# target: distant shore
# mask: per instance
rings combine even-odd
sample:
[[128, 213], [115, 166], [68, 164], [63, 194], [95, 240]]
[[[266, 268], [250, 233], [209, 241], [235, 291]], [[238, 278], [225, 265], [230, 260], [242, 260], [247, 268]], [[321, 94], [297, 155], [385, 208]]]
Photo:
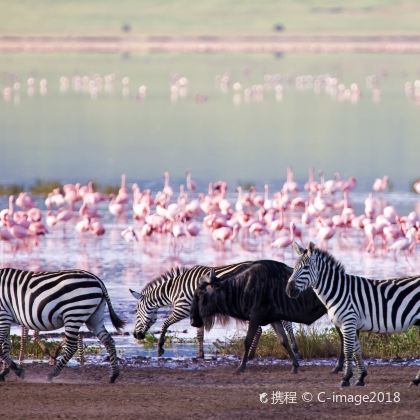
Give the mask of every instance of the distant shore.
[[109, 36], [38, 36], [15, 36], [7, 35], [0, 36], [0, 52], [5, 53], [33, 52], [46, 53], [74, 52], [83, 53], [145, 53], [149, 52], [164, 53], [407, 53], [416, 54], [420, 53], [420, 35], [335, 35], [288, 35], [266, 36], [182, 36]]

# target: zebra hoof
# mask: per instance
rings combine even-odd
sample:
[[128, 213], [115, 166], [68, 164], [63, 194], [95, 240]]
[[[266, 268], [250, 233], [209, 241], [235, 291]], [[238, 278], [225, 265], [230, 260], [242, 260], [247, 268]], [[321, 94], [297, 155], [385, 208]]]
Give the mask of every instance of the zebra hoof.
[[293, 374], [297, 374], [298, 372], [298, 370], [299, 366], [293, 366], [291, 371]]
[[350, 385], [350, 381], [348, 380], [342, 380], [341, 385], [341, 387], [349, 387]]
[[205, 355], [204, 357], [204, 352], [199, 352], [197, 356], [198, 359], [204, 359]]
[[237, 368], [234, 372], [234, 374], [239, 375], [245, 372], [245, 367], [241, 367]]
[[6, 366], [0, 374], [0, 382], [4, 382], [6, 377], [9, 373], [10, 372], [10, 368], [7, 367]]
[[55, 376], [54, 372], [50, 373], [47, 377], [47, 381], [48, 383], [52, 383], [53, 379], [56, 375]]
[[25, 370], [22, 368], [16, 368], [14, 371], [17, 376], [22, 379], [24, 379], [25, 375]]
[[358, 380], [355, 384], [355, 386], [365, 386], [365, 384], [363, 380]]
[[115, 382], [119, 375], [119, 372], [115, 373], [114, 373], [111, 375], [109, 383], [115, 383]]
[[410, 386], [418, 386], [420, 383], [420, 378], [417, 378], [417, 377], [411, 381]]
[[158, 357], [164, 356], [163, 355], [164, 353], [164, 349], [163, 348], [159, 348], [158, 351]]

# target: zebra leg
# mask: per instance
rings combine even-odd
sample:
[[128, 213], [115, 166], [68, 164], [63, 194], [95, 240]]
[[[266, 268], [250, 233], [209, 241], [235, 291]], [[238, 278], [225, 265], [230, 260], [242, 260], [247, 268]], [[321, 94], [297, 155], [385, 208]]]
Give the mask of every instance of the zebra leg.
[[10, 354], [10, 327], [12, 320], [10, 316], [4, 311], [0, 310], [0, 320], [2, 321], [0, 324], [0, 361], [4, 361], [5, 365], [3, 370], [0, 374], [0, 382], [4, 382], [5, 378], [10, 371], [11, 368], [17, 376], [23, 378], [24, 376], [24, 369], [20, 367], [11, 359]]
[[18, 362], [19, 360], [19, 365], [22, 366], [25, 355], [26, 346], [28, 338], [29, 330], [27, 327], [23, 326], [21, 328], [21, 335], [20, 346], [19, 355]]
[[331, 373], [335, 374], [343, 370], [344, 360], [344, 346], [343, 335], [340, 329], [341, 328], [335, 327], [339, 335], [340, 339], [340, 353], [335, 366], [334, 367], [331, 371]]
[[198, 352], [198, 358], [204, 358], [204, 327], [200, 327], [202, 328], [197, 328], [197, 334]]
[[358, 372], [358, 379], [355, 385], [358, 386], [365, 386], [364, 379], [367, 375], [367, 370], [365, 366], [363, 361], [361, 348], [359, 339], [356, 336], [355, 343], [354, 352], [353, 354]]
[[262, 334], [262, 330], [261, 326], [259, 326], [256, 333], [254, 337], [249, 351], [248, 360], [251, 360], [255, 358], [255, 355], [256, 351], [260, 338]]
[[246, 337], [244, 341], [244, 352], [242, 360], [240, 365], [236, 371], [237, 374], [244, 372], [246, 368], [246, 364], [248, 359], [249, 351], [250, 348], [253, 340], [259, 327], [259, 324], [252, 320], [250, 320]]
[[48, 381], [51, 382], [54, 377], [59, 375], [64, 366], [65, 366], [75, 353], [77, 349], [77, 340], [78, 334], [81, 324], [79, 323], [75, 323], [68, 325], [65, 324], [65, 341], [62, 354], [57, 358], [54, 368], [48, 376]]
[[356, 339], [356, 327], [352, 324], [347, 324], [342, 327], [342, 331], [344, 344], [344, 375], [342, 379], [341, 386], [346, 387], [350, 385], [350, 380], [353, 375], [353, 368], [352, 363], [353, 355], [353, 351]]
[[102, 328], [95, 334], [106, 349], [108, 353], [110, 358], [111, 370], [110, 383], [114, 383], [120, 373], [115, 345], [115, 343], [113, 339], [103, 325]]
[[[413, 385], [418, 386], [420, 383], [420, 369], [416, 377], [411, 381], [410, 386]], [[420, 326], [418, 326], [418, 332], [420, 336]]]
[[292, 370], [293, 374], [298, 372], [299, 364], [296, 358], [295, 354], [291, 348], [285, 330], [284, 330], [282, 322], [275, 322], [271, 324], [274, 329], [279, 340], [288, 353], [290, 358], [291, 358], [293, 366]]
[[86, 321], [86, 325], [89, 330], [95, 335], [104, 346], [108, 352], [111, 366], [111, 370], [110, 383], [114, 383], [120, 373], [120, 370], [118, 364], [118, 360], [114, 340], [106, 329], [104, 325], [104, 312], [105, 300], [103, 300], [93, 315]]
[[295, 354], [297, 359], [302, 359], [302, 356], [298, 348], [295, 336], [294, 335], [293, 326], [292, 322], [288, 321], [282, 321], [283, 328], [286, 330], [290, 340], [292, 349]]
[[[164, 322], [162, 326], [160, 337], [158, 343], [158, 356], [162, 356], [164, 354], [164, 350], [165, 336], [168, 328], [173, 324], [185, 318], [184, 313], [172, 312], [169, 316]], [[183, 308], [181, 308], [177, 307], [176, 309], [182, 311]], [[189, 313], [189, 307], [186, 311], [186, 313]]]

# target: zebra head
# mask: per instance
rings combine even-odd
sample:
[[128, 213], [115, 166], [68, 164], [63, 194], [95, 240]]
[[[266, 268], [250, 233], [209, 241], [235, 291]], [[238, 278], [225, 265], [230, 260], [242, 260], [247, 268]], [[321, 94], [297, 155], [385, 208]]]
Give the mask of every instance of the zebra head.
[[156, 321], [158, 308], [155, 306], [149, 306], [148, 301], [144, 295], [140, 293], [134, 291], [130, 289], [131, 294], [138, 300], [136, 310], [136, 317], [135, 326], [134, 330], [133, 335], [136, 339], [144, 339], [146, 333], [150, 328]]
[[296, 263], [292, 274], [288, 281], [286, 288], [286, 294], [292, 298], [297, 298], [300, 293], [307, 288], [313, 286], [317, 279], [314, 255], [315, 247], [314, 243], [310, 242], [307, 250], [303, 248], [293, 241], [293, 246], [299, 257]]

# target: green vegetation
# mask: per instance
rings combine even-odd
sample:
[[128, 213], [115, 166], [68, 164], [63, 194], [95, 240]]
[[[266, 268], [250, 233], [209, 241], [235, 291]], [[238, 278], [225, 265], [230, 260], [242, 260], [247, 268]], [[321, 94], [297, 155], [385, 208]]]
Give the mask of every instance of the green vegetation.
[[[38, 179], [31, 185], [26, 189], [23, 184], [0, 184], [0, 196], [15, 195], [19, 194], [20, 192], [28, 190], [31, 194], [39, 196], [45, 196], [51, 192], [55, 189], [59, 189], [60, 192], [63, 193], [63, 184], [58, 181], [52, 180], [47, 180], [43, 181]], [[93, 183], [93, 190], [100, 192], [107, 195], [112, 194], [117, 194], [120, 187], [120, 185], [103, 184]]]
[[[29, 335], [26, 345], [25, 353], [25, 357], [37, 359], [41, 359], [46, 358], [42, 351], [38, 344], [34, 342], [33, 337]], [[18, 357], [20, 349], [20, 335], [11, 335], [10, 339], [11, 347], [11, 356], [14, 358]], [[55, 348], [59, 345], [60, 341], [54, 340], [43, 340], [49, 352], [52, 353]], [[100, 346], [96, 345], [90, 346], [85, 346], [85, 354], [98, 354], [101, 350]]]
[[[381, 334], [361, 332], [360, 337], [364, 357], [388, 358], [399, 357], [419, 357], [419, 335], [416, 327], [412, 327], [405, 332], [397, 334]], [[328, 329], [321, 331], [309, 327], [306, 331], [303, 327], [296, 331], [295, 335], [299, 350], [304, 358], [321, 358], [336, 357], [339, 351], [340, 346], [340, 342], [338, 334], [334, 328]], [[270, 329], [262, 334], [257, 350], [256, 355], [260, 357], [266, 357], [289, 358], [286, 352], [280, 344], [273, 330]], [[236, 337], [226, 342], [217, 341], [214, 345], [217, 351], [222, 354], [235, 354], [242, 357], [243, 349], [243, 337]]]
[[198, 2], [187, 0], [158, 0], [154, 1], [138, 0], [86, 0], [82, 1], [62, 0], [58, 1], [44, 0], [0, 0], [0, 6], [3, 18], [0, 27], [0, 34], [5, 35], [37, 34], [50, 35], [102, 35], [109, 36], [167, 35], [171, 36], [194, 35], [271, 35], [284, 32], [288, 34], [309, 33], [415, 33], [419, 32], [420, 10], [420, 3], [416, 0], [265, 0], [258, 2], [254, 0], [229, 1], [225, 0], [206, 0]]

